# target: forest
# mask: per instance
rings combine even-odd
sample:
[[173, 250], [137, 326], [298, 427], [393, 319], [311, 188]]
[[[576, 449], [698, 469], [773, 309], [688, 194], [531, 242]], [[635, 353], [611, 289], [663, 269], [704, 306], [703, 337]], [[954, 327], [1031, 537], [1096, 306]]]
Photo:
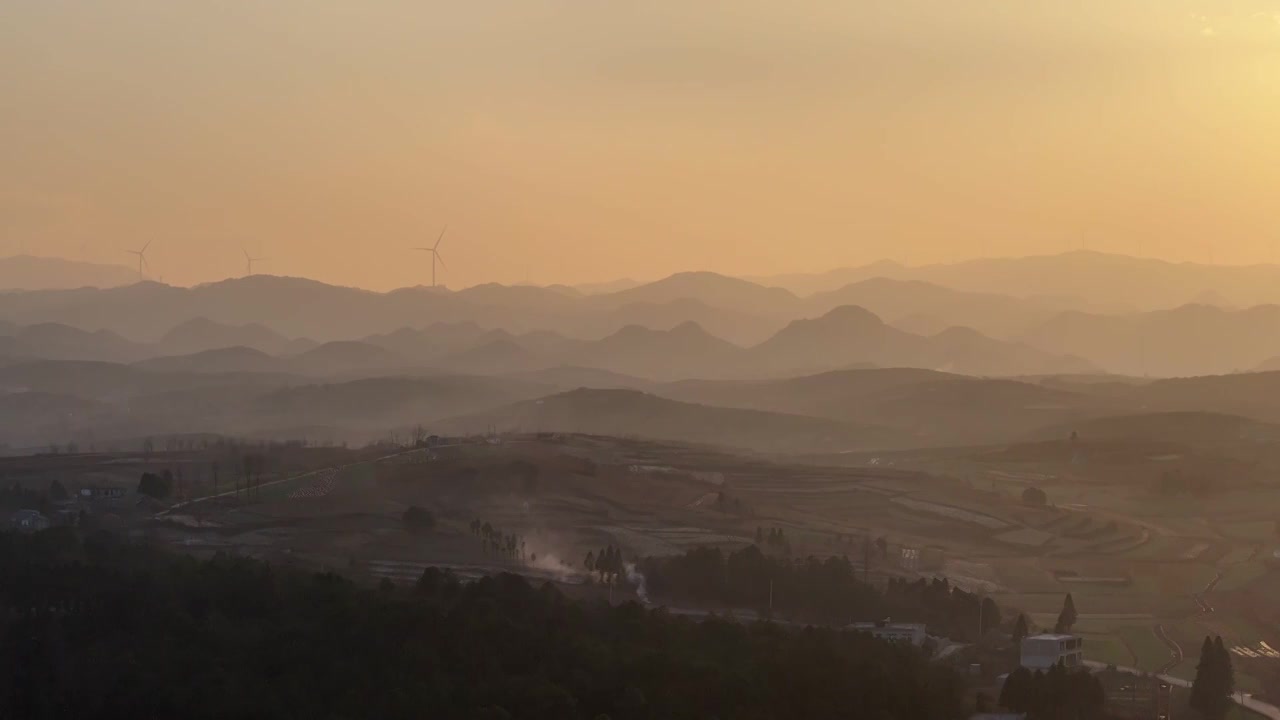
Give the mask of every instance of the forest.
[[907, 581], [892, 578], [883, 590], [863, 580], [846, 557], [792, 559], [785, 556], [768, 554], [754, 545], [727, 554], [717, 548], [698, 547], [678, 556], [646, 558], [638, 564], [653, 599], [675, 605], [685, 603], [702, 607], [720, 607], [758, 610], [777, 618], [816, 624], [842, 626], [853, 622], [881, 620], [887, 617], [895, 621], [926, 623], [931, 635], [969, 642], [975, 640], [982, 628], [993, 629], [1001, 624], [1001, 611], [995, 602], [951, 585], [944, 579]]
[[302, 572], [228, 554], [200, 560], [126, 542], [101, 532], [85, 537], [63, 527], [31, 535], [0, 534], [0, 716], [23, 718], [183, 717], [188, 718], [584, 718], [588, 720], [645, 718], [740, 719], [865, 717], [933, 720], [962, 717], [962, 683], [950, 669], [930, 664], [917, 650], [837, 630], [682, 618], [632, 603], [619, 606], [573, 601], [552, 585], [534, 586], [520, 577], [506, 574], [466, 583], [446, 572], [429, 568], [414, 586], [367, 587], [333, 574]]

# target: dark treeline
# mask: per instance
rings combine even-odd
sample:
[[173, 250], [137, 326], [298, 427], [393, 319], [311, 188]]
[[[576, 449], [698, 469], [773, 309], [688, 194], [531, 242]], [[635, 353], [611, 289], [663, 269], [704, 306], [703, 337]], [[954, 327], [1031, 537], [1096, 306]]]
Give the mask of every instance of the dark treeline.
[[607, 718], [744, 719], [861, 717], [941, 720], [962, 717], [962, 688], [953, 671], [929, 664], [918, 651], [848, 632], [680, 618], [633, 604], [615, 607], [571, 601], [550, 584], [537, 589], [517, 576], [503, 575], [465, 584], [446, 572], [429, 569], [415, 587], [372, 589], [336, 576], [278, 569], [256, 560], [223, 556], [204, 561], [120, 543], [98, 534], [83, 542], [69, 529], [28, 536], [0, 535], [0, 716], [19, 718], [277, 718]]
[[726, 554], [716, 548], [697, 547], [679, 556], [648, 558], [639, 563], [653, 599], [675, 605], [690, 604], [702, 607], [723, 607], [762, 610], [780, 618], [829, 625], [844, 625], [852, 622], [879, 620], [890, 616], [894, 621], [927, 623], [931, 634], [972, 642], [983, 628], [990, 630], [1000, 624], [1000, 610], [994, 602], [952, 586], [944, 579], [909, 581], [891, 579], [884, 591], [859, 579], [848, 557], [794, 559], [765, 554], [755, 545]]
[[[493, 554], [508, 560], [525, 562], [525, 539], [513, 533], [509, 534], [505, 533], [488, 522], [475, 519], [469, 525], [472, 534], [480, 539], [485, 555]], [[533, 560], [537, 561], [534, 555]]]
[[1101, 716], [1106, 700], [1106, 693], [1100, 681], [1086, 670], [1069, 671], [1060, 663], [1050, 668], [1049, 672], [1031, 671], [1020, 666], [1010, 674], [1003, 685], [999, 701], [1002, 706], [1018, 713], [1026, 713], [1029, 720], [1090, 720]]

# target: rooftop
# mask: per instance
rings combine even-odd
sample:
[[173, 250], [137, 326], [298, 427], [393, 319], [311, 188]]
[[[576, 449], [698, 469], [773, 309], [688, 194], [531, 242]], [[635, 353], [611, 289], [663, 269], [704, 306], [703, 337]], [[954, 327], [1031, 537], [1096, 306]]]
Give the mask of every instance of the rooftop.
[[864, 621], [851, 623], [848, 627], [858, 629], [873, 629], [877, 628], [888, 629], [908, 629], [912, 630], [923, 629], [927, 626], [923, 623], [899, 623], [883, 621]]

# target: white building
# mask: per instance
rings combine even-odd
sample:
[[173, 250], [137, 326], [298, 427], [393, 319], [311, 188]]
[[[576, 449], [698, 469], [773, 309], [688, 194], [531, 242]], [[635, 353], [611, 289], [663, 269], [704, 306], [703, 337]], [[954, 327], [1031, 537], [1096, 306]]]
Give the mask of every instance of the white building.
[[875, 622], [860, 622], [849, 625], [847, 629], [868, 633], [878, 638], [898, 642], [905, 642], [917, 646], [922, 646], [927, 636], [925, 623], [894, 623], [886, 620]]
[[1082, 638], [1076, 636], [1063, 634], [1043, 634], [1023, 638], [1020, 650], [1020, 665], [1028, 669], [1046, 671], [1061, 661], [1069, 669], [1082, 666], [1084, 661]]
[[50, 528], [50, 522], [48, 518], [36, 510], [26, 509], [16, 511], [10, 518], [10, 524], [13, 529], [22, 532], [34, 532]]

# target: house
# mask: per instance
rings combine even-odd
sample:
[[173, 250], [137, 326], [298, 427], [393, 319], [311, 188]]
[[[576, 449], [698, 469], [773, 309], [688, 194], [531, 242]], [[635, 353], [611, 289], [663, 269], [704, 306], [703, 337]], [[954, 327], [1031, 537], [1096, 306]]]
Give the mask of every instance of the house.
[[1106, 694], [1106, 702], [1107, 714], [1114, 718], [1122, 718], [1126, 720], [1169, 720], [1172, 688], [1170, 683], [1160, 677], [1149, 675], [1139, 675], [1113, 670], [1104, 670], [1094, 674], [1102, 685]]
[[29, 509], [23, 509], [15, 512], [10, 518], [10, 527], [16, 531], [29, 533], [47, 529], [51, 526], [48, 518], [38, 511]]
[[126, 489], [121, 487], [93, 486], [80, 489], [80, 496], [84, 499], [114, 499], [123, 498], [126, 493]]
[[870, 622], [860, 622], [849, 625], [846, 629], [868, 633], [878, 638], [896, 642], [906, 642], [918, 647], [924, 644], [927, 637], [926, 625], [921, 623], [893, 623], [887, 619], [882, 621]]
[[1068, 669], [1082, 666], [1084, 661], [1083, 652], [1083, 639], [1077, 636], [1064, 634], [1043, 634], [1023, 638], [1020, 650], [1020, 665], [1028, 669], [1046, 671], [1061, 661]]

